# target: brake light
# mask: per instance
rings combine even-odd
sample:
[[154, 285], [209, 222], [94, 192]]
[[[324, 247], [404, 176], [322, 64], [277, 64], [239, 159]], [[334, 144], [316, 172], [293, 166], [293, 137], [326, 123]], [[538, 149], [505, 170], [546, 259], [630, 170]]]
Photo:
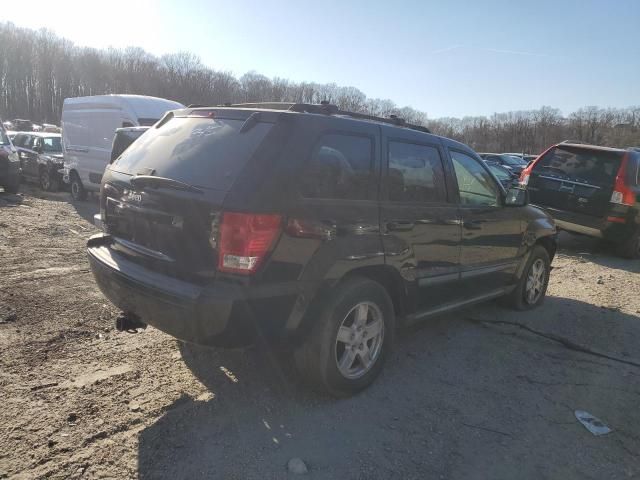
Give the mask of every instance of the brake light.
[[627, 176], [628, 154], [624, 154], [615, 182], [614, 190], [612, 194], [610, 202], [612, 203], [630, 206], [634, 206], [636, 199], [636, 194], [628, 185], [626, 179]]
[[219, 254], [218, 267], [219, 271], [249, 275], [255, 273], [264, 261], [281, 231], [282, 219], [280, 215], [266, 214], [231, 213], [226, 211], [222, 216], [222, 221], [220, 227]]
[[188, 115], [188, 117], [205, 118], [214, 118], [215, 114], [215, 111], [211, 110], [192, 110]]

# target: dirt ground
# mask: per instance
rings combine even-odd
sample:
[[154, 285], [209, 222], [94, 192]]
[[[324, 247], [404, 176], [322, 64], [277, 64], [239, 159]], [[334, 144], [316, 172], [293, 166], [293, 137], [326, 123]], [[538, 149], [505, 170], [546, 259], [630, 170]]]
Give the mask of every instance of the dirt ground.
[[[400, 335], [396, 347], [381, 377], [368, 391], [349, 399], [337, 400], [316, 395], [300, 385], [290, 367], [266, 347], [227, 351], [186, 346], [152, 328], [137, 334], [118, 333], [113, 327], [117, 311], [102, 297], [94, 282], [85, 257], [85, 239], [96, 230], [89, 221], [98, 208], [94, 201], [71, 204], [67, 193], [43, 194], [27, 186], [22, 196], [0, 195], [0, 478], [189, 478], [262, 479], [294, 477], [286, 469], [289, 458], [302, 457], [309, 469], [309, 479], [622, 479], [640, 476], [640, 262], [628, 262], [602, 251], [589, 239], [561, 236], [561, 253], [555, 258], [548, 299], [541, 309], [523, 314], [506, 310], [493, 303], [436, 319]], [[575, 409], [590, 411], [614, 431], [596, 438], [574, 418]], [[574, 342], [565, 345], [510, 324], [482, 323], [477, 320], [514, 322]], [[613, 359], [567, 348], [579, 344]]]

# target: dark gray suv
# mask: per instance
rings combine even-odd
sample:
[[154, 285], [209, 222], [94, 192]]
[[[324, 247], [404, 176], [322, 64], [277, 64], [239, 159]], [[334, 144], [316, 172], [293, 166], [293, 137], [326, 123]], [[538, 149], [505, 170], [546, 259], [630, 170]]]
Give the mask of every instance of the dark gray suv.
[[255, 332], [289, 344], [303, 376], [318, 388], [338, 395], [351, 394], [368, 386], [380, 371], [392, 345], [395, 329], [473, 303], [504, 297], [516, 309], [531, 309], [543, 303], [556, 246], [556, 230], [551, 216], [527, 204], [526, 190], [505, 190], [478, 155], [466, 146], [395, 118], [384, 119], [341, 111], [331, 105], [284, 104], [191, 108], [170, 112], [105, 169], [101, 191], [101, 216], [104, 232], [88, 240], [88, 255], [96, 281], [106, 296], [125, 313], [118, 322], [121, 329], [152, 325], [182, 340], [204, 344], [229, 346], [248, 341]]

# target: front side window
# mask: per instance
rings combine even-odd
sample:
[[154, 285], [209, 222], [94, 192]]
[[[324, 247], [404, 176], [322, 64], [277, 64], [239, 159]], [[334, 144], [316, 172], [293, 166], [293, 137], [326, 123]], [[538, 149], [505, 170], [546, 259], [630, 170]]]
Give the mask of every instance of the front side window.
[[333, 133], [323, 135], [314, 147], [310, 158], [302, 174], [300, 191], [303, 196], [309, 198], [342, 199], [350, 199], [361, 200], [370, 198], [374, 188], [373, 175], [373, 143], [370, 137]]
[[388, 184], [389, 200], [396, 201], [425, 202], [446, 202], [446, 195], [444, 170], [438, 149], [434, 147], [401, 142], [391, 141], [389, 145], [388, 156], [389, 161], [388, 168]]
[[464, 153], [453, 150], [450, 150], [459, 190], [461, 205], [484, 206], [495, 206], [499, 205], [499, 200], [500, 190], [491, 176], [476, 159]]

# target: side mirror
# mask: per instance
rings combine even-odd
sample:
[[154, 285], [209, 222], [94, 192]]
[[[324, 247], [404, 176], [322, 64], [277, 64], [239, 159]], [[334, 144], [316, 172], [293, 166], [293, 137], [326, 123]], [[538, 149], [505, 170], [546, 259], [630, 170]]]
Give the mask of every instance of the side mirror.
[[43, 150], [42, 146], [35, 146], [33, 147], [33, 151], [40, 154], [44, 151]]
[[518, 187], [511, 187], [507, 192], [505, 200], [505, 206], [518, 207], [526, 206], [529, 202], [529, 194], [528, 190]]

